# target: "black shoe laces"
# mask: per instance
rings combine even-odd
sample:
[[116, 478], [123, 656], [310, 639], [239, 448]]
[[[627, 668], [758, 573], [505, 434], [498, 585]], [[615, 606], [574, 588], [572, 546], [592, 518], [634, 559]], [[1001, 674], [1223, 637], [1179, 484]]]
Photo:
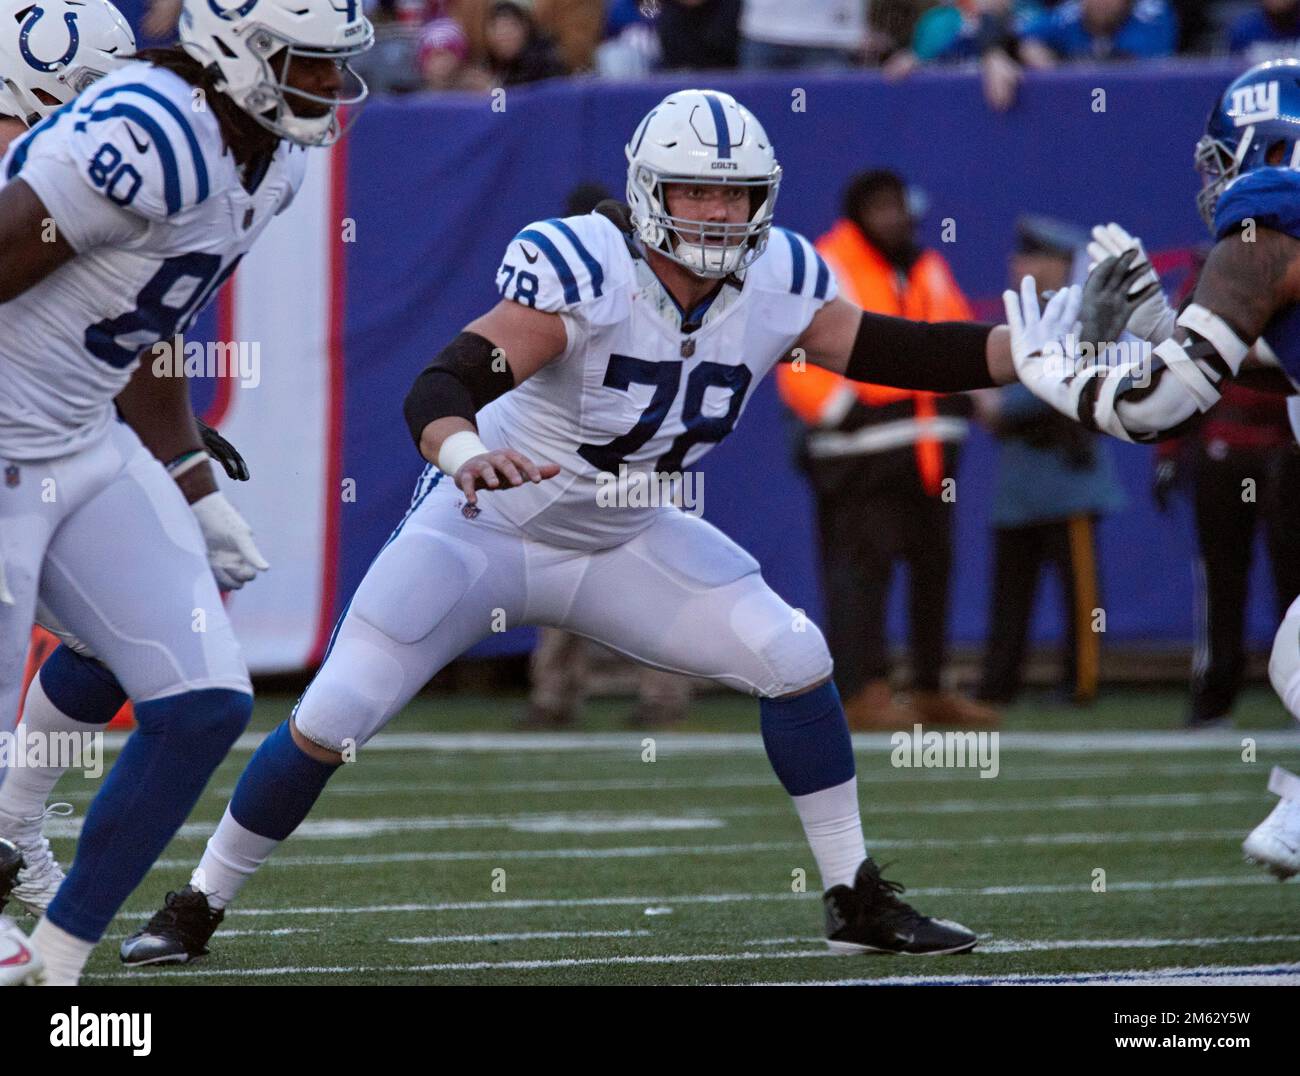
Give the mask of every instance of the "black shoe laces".
[[211, 916], [204, 899], [199, 894], [171, 891], [166, 894], [163, 907], [151, 918], [146, 928], [147, 933], [158, 933], [169, 930], [173, 930], [182, 934], [197, 933], [205, 929]]
[[868, 875], [861, 880], [867, 884], [859, 889], [859, 894], [868, 905], [874, 905], [890, 914], [897, 916], [903, 922], [913, 925], [926, 919], [911, 906], [900, 899], [898, 895], [907, 891], [904, 884], [883, 878], [883, 872], [891, 864], [885, 864], [873, 875]]

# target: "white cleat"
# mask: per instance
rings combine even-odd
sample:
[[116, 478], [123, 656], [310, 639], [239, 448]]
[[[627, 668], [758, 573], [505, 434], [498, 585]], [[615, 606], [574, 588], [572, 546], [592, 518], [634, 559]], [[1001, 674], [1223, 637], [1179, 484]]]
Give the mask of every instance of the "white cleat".
[[72, 810], [71, 804], [57, 803], [50, 806], [40, 815], [25, 819], [14, 819], [8, 816], [0, 816], [0, 836], [12, 842], [22, 854], [24, 864], [9, 897], [38, 919], [45, 911], [64, 879], [64, 872], [50, 850], [49, 842], [42, 834], [42, 826], [46, 817], [70, 815]]
[[1274, 809], [1248, 836], [1243, 843], [1243, 851], [1247, 860], [1263, 866], [1282, 882], [1300, 872], [1300, 778], [1279, 767], [1275, 767], [1270, 777], [1269, 789], [1281, 797]]
[[28, 938], [9, 917], [0, 916], [0, 986], [40, 985], [43, 977], [43, 963], [29, 942]]

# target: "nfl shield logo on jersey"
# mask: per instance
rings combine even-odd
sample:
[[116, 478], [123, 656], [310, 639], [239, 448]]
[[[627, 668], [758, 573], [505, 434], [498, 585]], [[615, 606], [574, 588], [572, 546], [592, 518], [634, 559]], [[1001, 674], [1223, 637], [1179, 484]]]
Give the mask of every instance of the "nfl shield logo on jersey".
[[21, 472], [19, 466], [15, 464], [8, 464], [5, 469], [5, 485], [9, 488], [15, 488], [20, 484], [21, 478]]

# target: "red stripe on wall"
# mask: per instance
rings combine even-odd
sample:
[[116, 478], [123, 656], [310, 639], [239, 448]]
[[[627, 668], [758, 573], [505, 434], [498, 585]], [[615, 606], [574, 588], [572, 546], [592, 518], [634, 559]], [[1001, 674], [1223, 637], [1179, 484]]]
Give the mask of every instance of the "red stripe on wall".
[[317, 664], [323, 659], [334, 621], [337, 597], [342, 468], [344, 341], [346, 248], [342, 242], [341, 229], [346, 210], [347, 142], [345, 137], [331, 149], [329, 160], [329, 212], [326, 220], [329, 282], [327, 355], [328, 369], [326, 412], [327, 421], [325, 484], [323, 501], [324, 525], [319, 612], [315, 639], [309, 657], [309, 664]]

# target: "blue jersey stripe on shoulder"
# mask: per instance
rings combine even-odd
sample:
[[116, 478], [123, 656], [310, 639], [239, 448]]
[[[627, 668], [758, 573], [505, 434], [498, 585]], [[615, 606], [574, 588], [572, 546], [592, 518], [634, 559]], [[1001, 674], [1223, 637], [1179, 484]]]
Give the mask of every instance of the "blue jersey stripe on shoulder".
[[137, 122], [152, 139], [157, 148], [163, 171], [165, 204], [169, 216], [179, 211], [182, 207], [181, 187], [176, 157], [169, 140], [156, 118], [135, 105], [120, 102], [102, 110], [89, 112], [76, 122], [76, 130], [84, 130], [88, 124], [120, 116]]
[[791, 294], [802, 294], [805, 274], [805, 255], [800, 238], [787, 229], [782, 228], [778, 229], [786, 238], [790, 246], [793, 264]]
[[89, 113], [99, 102], [117, 94], [127, 92], [137, 93], [157, 103], [177, 123], [185, 137], [194, 167], [196, 182], [196, 193], [195, 204], [201, 203], [209, 197], [210, 189], [209, 178], [203, 154], [197, 137], [190, 123], [175, 103], [152, 87], [142, 83], [128, 83], [108, 88], [98, 95], [87, 105], [79, 109], [83, 113]]
[[819, 301], [826, 298], [829, 285], [829, 269], [826, 262], [814, 247], [814, 254], [817, 264], [817, 270], [814, 294]]
[[515, 238], [528, 241], [537, 246], [548, 259], [555, 271], [563, 287], [566, 303], [573, 304], [579, 302], [581, 297], [576, 279], [568, 264], [558, 249], [548, 236], [534, 229], [526, 229]]
[[23, 167], [31, 147], [38, 135], [53, 125], [72, 105], [69, 101], [28, 131], [14, 151], [6, 170], [6, 179], [13, 179]]
[[560, 219], [548, 219], [545, 223], [556, 228], [570, 241], [590, 274], [594, 298], [602, 296], [603, 271], [599, 263], [590, 253], [573, 229]]

